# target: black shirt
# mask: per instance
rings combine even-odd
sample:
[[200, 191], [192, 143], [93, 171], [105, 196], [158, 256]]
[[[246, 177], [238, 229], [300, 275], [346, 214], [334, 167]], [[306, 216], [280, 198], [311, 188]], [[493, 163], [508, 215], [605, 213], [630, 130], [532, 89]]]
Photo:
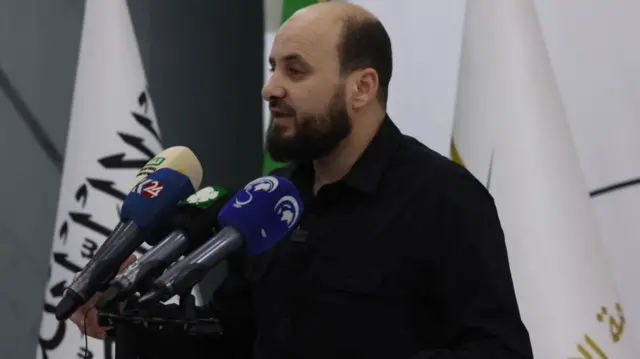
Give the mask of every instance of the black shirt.
[[508, 359], [533, 358], [527, 330], [521, 321], [513, 287], [503, 233], [491, 195], [467, 170], [399, 131], [387, 116], [375, 137], [347, 175], [340, 181], [323, 186], [314, 197], [312, 189], [314, 175], [311, 163], [293, 163], [273, 173], [291, 179], [301, 194], [305, 210], [298, 228], [265, 254], [241, 260], [231, 258], [229, 276], [216, 293], [213, 303], [214, 311], [239, 349], [253, 345], [255, 359], [325, 359], [329, 358], [404, 359]]

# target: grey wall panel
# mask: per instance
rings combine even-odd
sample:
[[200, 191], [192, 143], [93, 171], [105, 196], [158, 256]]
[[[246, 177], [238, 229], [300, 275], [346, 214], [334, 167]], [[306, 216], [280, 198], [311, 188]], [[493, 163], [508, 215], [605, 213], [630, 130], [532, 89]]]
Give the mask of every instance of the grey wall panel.
[[48, 275], [48, 261], [52, 238], [52, 230], [58, 194], [59, 174], [57, 170], [33, 143], [31, 135], [24, 124], [12, 110], [4, 96], [0, 95], [0, 117], [2, 121], [2, 130], [0, 134], [0, 151], [3, 155], [2, 166], [3, 170], [0, 182], [0, 226], [2, 234], [0, 238], [0, 287], [4, 289], [0, 299], [0, 316], [7, 325], [0, 327], [0, 358], [23, 358], [29, 351], [32, 358], [35, 352], [34, 342], [37, 336], [42, 308], [44, 286]]
[[[48, 275], [48, 260], [58, 196], [60, 173], [34, 140], [28, 126], [9, 100], [6, 92], [0, 90], [0, 146], [2, 175], [0, 179], [0, 232], [0, 316], [5, 324], [0, 329], [0, 358], [34, 358], [42, 309], [44, 288]], [[62, 152], [64, 148], [75, 70], [83, 7], [83, 1], [52, 2], [31, 0], [0, 1], [0, 64], [11, 84], [38, 120], [57, 151]]]

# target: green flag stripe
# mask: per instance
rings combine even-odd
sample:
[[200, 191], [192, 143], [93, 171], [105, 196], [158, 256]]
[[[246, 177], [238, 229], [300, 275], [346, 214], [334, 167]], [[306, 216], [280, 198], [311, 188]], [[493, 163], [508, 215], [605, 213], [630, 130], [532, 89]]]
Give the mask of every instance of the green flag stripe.
[[[322, 0], [283, 0], [282, 11], [281, 24], [285, 22], [290, 16], [298, 10], [307, 6], [320, 2], [325, 2]], [[277, 162], [273, 160], [266, 150], [265, 152], [263, 166], [263, 175], [266, 175], [273, 170], [280, 167], [284, 166], [286, 163]]]

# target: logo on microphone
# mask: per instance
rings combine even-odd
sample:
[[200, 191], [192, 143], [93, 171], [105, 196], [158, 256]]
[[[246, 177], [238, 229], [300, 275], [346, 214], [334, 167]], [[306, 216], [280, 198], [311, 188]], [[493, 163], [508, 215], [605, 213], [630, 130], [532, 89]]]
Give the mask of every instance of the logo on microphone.
[[244, 187], [244, 191], [247, 196], [247, 199], [242, 201], [237, 196], [233, 206], [236, 208], [240, 208], [245, 205], [251, 202], [253, 198], [252, 193], [263, 191], [269, 193], [273, 192], [278, 186], [279, 182], [277, 178], [270, 176], [264, 176], [266, 177], [261, 177], [250, 182]]
[[277, 202], [274, 208], [275, 212], [280, 218], [281, 221], [286, 223], [289, 228], [293, 227], [297, 221], [300, 214], [300, 209], [298, 201], [292, 196], [284, 196]]
[[188, 197], [186, 200], [187, 203], [195, 205], [214, 200], [221, 194], [213, 187], [205, 187], [194, 194]]
[[160, 156], [156, 156], [149, 161], [147, 163], [145, 166], [158, 166], [164, 162], [165, 160], [165, 158]]
[[163, 184], [156, 180], [145, 179], [139, 183], [134, 187], [134, 191], [142, 196], [146, 198], [155, 198], [161, 193], [163, 189]]

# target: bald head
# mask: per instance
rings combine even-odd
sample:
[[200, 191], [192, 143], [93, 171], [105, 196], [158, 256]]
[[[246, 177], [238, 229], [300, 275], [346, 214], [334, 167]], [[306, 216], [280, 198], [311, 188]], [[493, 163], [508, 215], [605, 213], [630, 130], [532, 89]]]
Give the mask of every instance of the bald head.
[[339, 2], [327, 2], [312, 5], [297, 11], [282, 25], [275, 36], [269, 60], [273, 72], [263, 90], [263, 97], [269, 101], [274, 119], [271, 131], [271, 144], [282, 144], [290, 158], [292, 153], [305, 153], [305, 145], [316, 144], [315, 149], [307, 151], [307, 158], [316, 157], [326, 153], [339, 141], [350, 133], [352, 126], [361, 126], [374, 123], [363, 118], [371, 116], [381, 118], [385, 111], [388, 90], [392, 69], [392, 59], [390, 39], [383, 26], [374, 15], [361, 7], [351, 4]]

